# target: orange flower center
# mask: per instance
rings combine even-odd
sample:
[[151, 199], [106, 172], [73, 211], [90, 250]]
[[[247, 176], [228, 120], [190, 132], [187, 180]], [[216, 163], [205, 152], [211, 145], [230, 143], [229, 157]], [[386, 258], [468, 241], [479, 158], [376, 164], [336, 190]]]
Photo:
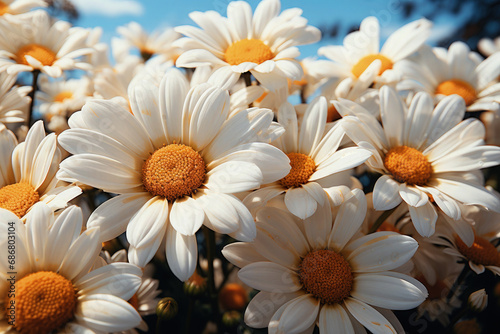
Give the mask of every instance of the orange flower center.
[[69, 91], [64, 91], [62, 92], [61, 92], [54, 97], [54, 102], [60, 102], [60, 103], [67, 99], [69, 99], [73, 97], [73, 93]]
[[496, 248], [487, 240], [481, 237], [475, 236], [474, 242], [471, 247], [467, 247], [465, 243], [457, 236], [455, 236], [456, 245], [460, 253], [466, 257], [466, 258], [474, 263], [483, 265], [487, 266], [489, 265], [500, 266], [500, 257], [498, 252]]
[[[16, 288], [15, 297], [8, 299], [7, 305], [11, 305], [14, 301], [15, 309], [15, 321], [14, 326], [17, 331], [22, 334], [45, 334], [57, 329], [72, 319], [75, 310], [77, 299], [75, 289], [71, 281], [54, 272], [44, 271], [40, 271], [29, 275], [16, 282]], [[8, 308], [6, 313], [9, 314]]]
[[305, 154], [299, 153], [289, 153], [287, 155], [290, 160], [291, 169], [288, 175], [287, 175], [278, 182], [283, 186], [288, 188], [297, 187], [308, 182], [310, 176], [314, 173], [316, 166], [313, 159]]
[[327, 114], [327, 122], [333, 122], [343, 117], [338, 113], [338, 112], [334, 104], [332, 104], [328, 107]]
[[20, 64], [29, 65], [24, 56], [31, 56], [37, 60], [45, 66], [51, 66], [56, 59], [56, 54], [51, 50], [44, 46], [37, 44], [28, 44], [19, 49], [16, 54], [16, 61]]
[[201, 186], [205, 179], [206, 175], [206, 166], [202, 157], [190, 147], [182, 144], [170, 144], [154, 152], [143, 165], [142, 170], [142, 181], [146, 190], [155, 196], [162, 196], [170, 200], [190, 195]]
[[364, 71], [368, 68], [373, 61], [379, 59], [382, 64], [380, 69], [378, 75], [381, 75], [385, 70], [392, 69], [393, 65], [392, 61], [386, 57], [380, 54], [372, 54], [366, 56], [362, 58], [352, 67], [351, 71], [358, 79]]
[[440, 94], [448, 96], [448, 95], [457, 94], [463, 98], [467, 106], [471, 104], [476, 100], [477, 96], [476, 92], [473, 86], [466, 82], [462, 80], [458, 79], [453, 79], [442, 82], [438, 85], [435, 92], [436, 94]]
[[0, 15], [4, 15], [4, 14], [8, 13], [9, 7], [8, 5], [1, 1], [0, 2]]
[[260, 64], [268, 60], [270, 60], [274, 57], [273, 53], [269, 47], [260, 40], [256, 39], [243, 39], [245, 40], [240, 40], [234, 43], [227, 48], [224, 55], [224, 60], [231, 65], [238, 65], [244, 62], [252, 62], [258, 64]]
[[332, 250], [323, 249], [310, 252], [302, 261], [299, 267], [298, 275], [304, 290], [319, 299], [325, 304], [335, 304], [340, 302], [349, 296], [353, 286], [353, 277], [349, 263], [345, 260], [343, 256]]
[[17, 183], [5, 186], [0, 189], [0, 208], [6, 209], [16, 214], [19, 218], [23, 217], [26, 213], [35, 203], [39, 201], [39, 194], [30, 184], [26, 183]]
[[405, 146], [397, 146], [388, 151], [384, 159], [384, 165], [386, 168], [398, 182], [405, 183], [412, 185], [425, 185], [431, 177], [432, 173], [432, 166], [424, 155], [419, 151], [413, 148]]

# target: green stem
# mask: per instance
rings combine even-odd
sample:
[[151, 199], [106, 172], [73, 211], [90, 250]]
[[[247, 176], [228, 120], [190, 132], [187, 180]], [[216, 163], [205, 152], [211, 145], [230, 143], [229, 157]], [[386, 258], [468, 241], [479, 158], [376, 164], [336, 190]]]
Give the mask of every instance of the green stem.
[[191, 333], [190, 332], [190, 327], [192, 319], [192, 315], [194, 306], [194, 299], [192, 296], [188, 296], [188, 308], [186, 318], [185, 328], [184, 332], [187, 334]]
[[155, 331], [156, 334], [161, 334], [162, 332], [161, 327], [162, 321], [161, 317], [157, 316], [156, 326]]
[[40, 73], [40, 70], [36, 69], [32, 71], [32, 90], [28, 95], [31, 99], [29, 110], [27, 117], [27, 126], [31, 128], [32, 122], [32, 117], [35, 99], [35, 94], [37, 90], [37, 85], [38, 77]]
[[396, 210], [398, 206], [395, 207], [389, 210], [383, 212], [373, 225], [371, 227], [368, 233], [370, 234], [375, 232], [390, 215]]
[[208, 288], [209, 296], [211, 301], [212, 311], [215, 317], [214, 318], [218, 330], [222, 329], [221, 328], [221, 320], [219, 307], [218, 303], [218, 299], [217, 290], [215, 284], [215, 274], [214, 265], [216, 245], [215, 244], [215, 232], [211, 230], [204, 226], [203, 230], [206, 241], [207, 252], [208, 270]]

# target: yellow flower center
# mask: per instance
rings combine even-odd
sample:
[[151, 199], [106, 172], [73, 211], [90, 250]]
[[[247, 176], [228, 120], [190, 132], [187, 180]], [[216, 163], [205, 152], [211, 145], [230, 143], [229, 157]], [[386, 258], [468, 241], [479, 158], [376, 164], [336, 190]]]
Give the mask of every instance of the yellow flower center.
[[436, 94], [440, 94], [448, 96], [448, 95], [457, 94], [463, 98], [467, 106], [473, 103], [476, 99], [477, 95], [475, 90], [473, 86], [466, 82], [462, 80], [458, 79], [453, 79], [442, 82], [438, 85], [435, 92]]
[[308, 182], [309, 178], [314, 172], [316, 166], [313, 159], [305, 154], [299, 153], [289, 153], [287, 155], [290, 160], [291, 169], [288, 175], [287, 175], [278, 182], [283, 186], [288, 188], [297, 187]]
[[398, 182], [405, 183], [409, 185], [425, 185], [431, 177], [432, 173], [432, 166], [425, 156], [419, 150], [405, 146], [399, 146], [391, 149], [385, 156], [384, 161], [384, 165], [386, 168]]
[[0, 208], [6, 209], [16, 214], [19, 218], [23, 217], [26, 213], [35, 203], [39, 201], [39, 194], [30, 184], [26, 183], [17, 183], [5, 186], [0, 189]]
[[56, 59], [56, 54], [51, 50], [44, 46], [37, 44], [29, 44], [22, 47], [17, 51], [16, 56], [16, 61], [20, 64], [29, 65], [24, 56], [31, 56], [37, 60], [45, 66], [51, 66]]
[[201, 186], [205, 179], [206, 175], [206, 166], [202, 157], [190, 147], [182, 144], [170, 144], [156, 151], [147, 159], [142, 168], [142, 181], [146, 190], [155, 196], [162, 196], [169, 200], [173, 200], [184, 196], [191, 195], [195, 190]]
[[29, 275], [16, 282], [16, 286], [15, 297], [8, 300], [7, 305], [11, 305], [13, 300], [15, 307], [15, 322], [14, 326], [17, 331], [22, 334], [42, 334], [49, 333], [57, 329], [72, 319], [75, 310], [77, 299], [75, 289], [71, 281], [54, 272], [44, 271], [40, 271]]
[[368, 68], [373, 61], [379, 59], [382, 64], [380, 69], [378, 75], [381, 75], [385, 70], [392, 69], [393, 65], [392, 61], [386, 57], [380, 54], [372, 54], [366, 56], [362, 58], [352, 67], [351, 71], [353, 75], [359, 78], [364, 71]]
[[224, 55], [224, 60], [231, 65], [238, 65], [244, 62], [252, 62], [258, 64], [262, 63], [275, 57], [274, 56], [273, 53], [269, 47], [260, 40], [256, 39], [243, 39], [245, 40], [240, 40], [234, 43], [227, 48]]
[[8, 13], [9, 7], [8, 5], [1, 1], [0, 2], [0, 15], [4, 15], [4, 14]]
[[496, 266], [500, 266], [500, 257], [498, 252], [496, 248], [487, 240], [481, 237], [475, 236], [474, 242], [471, 247], [467, 247], [465, 243], [457, 236], [455, 236], [456, 245], [460, 253], [466, 257], [466, 258], [474, 263], [484, 265], [486, 266], [491, 265]]
[[54, 97], [54, 102], [62, 102], [67, 99], [69, 99], [73, 97], [73, 93], [69, 91], [65, 91], [61, 92]]
[[353, 286], [353, 277], [349, 263], [345, 260], [343, 256], [332, 250], [323, 249], [310, 252], [302, 261], [299, 267], [298, 275], [304, 290], [319, 299], [325, 304], [335, 304], [340, 302], [349, 296]]

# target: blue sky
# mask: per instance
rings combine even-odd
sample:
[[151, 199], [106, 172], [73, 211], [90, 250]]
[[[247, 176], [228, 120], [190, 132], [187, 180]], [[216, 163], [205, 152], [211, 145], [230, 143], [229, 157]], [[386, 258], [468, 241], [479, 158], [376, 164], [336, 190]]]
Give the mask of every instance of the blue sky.
[[[88, 27], [100, 26], [104, 29], [103, 40], [108, 43], [113, 36], [117, 36], [116, 27], [126, 24], [131, 21], [136, 21], [148, 31], [185, 24], [196, 25], [190, 19], [188, 14], [193, 11], [200, 11], [215, 10], [224, 15], [229, 0], [186, 0], [182, 1], [162, 0], [72, 0], [80, 12], [80, 18], [75, 24], [79, 26]], [[376, 16], [381, 24], [382, 40], [402, 25], [412, 20], [420, 18], [422, 14], [418, 11], [406, 20], [402, 20], [400, 0], [383, 0], [379, 1], [367, 0], [336, 1], [332, 0], [282, 0], [282, 9], [294, 7], [300, 7], [303, 11], [303, 16], [309, 20], [309, 24], [316, 26], [331, 24], [340, 21], [342, 27], [346, 29], [351, 26], [359, 25], [362, 19], [368, 16]], [[434, 22], [433, 35], [431, 43], [438, 38], [452, 34], [455, 26], [468, 15], [470, 15], [471, 11], [463, 11], [461, 15], [451, 16], [440, 16], [439, 21]], [[345, 32], [341, 32], [339, 38], [326, 40], [313, 45], [301, 47], [302, 57], [314, 56], [320, 46], [328, 44], [341, 44]], [[248, 0], [254, 9], [259, 1], [255, 0]], [[419, 6], [425, 8], [426, 2], [419, 2]]]

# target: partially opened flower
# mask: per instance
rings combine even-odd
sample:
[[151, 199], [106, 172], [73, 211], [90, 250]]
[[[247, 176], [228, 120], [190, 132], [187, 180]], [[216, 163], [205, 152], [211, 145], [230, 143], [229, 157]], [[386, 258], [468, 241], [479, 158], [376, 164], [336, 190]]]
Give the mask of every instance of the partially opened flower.
[[250, 302], [245, 313], [245, 321], [250, 327], [260, 328], [269, 327], [269, 333], [313, 333], [314, 327], [318, 326], [321, 333], [354, 333], [363, 332], [362, 325], [374, 333], [396, 333], [395, 327], [382, 313], [392, 315], [391, 310], [409, 309], [417, 306], [426, 298], [427, 292], [422, 284], [409, 276], [391, 271], [407, 262], [418, 248], [417, 242], [410, 237], [391, 232], [379, 232], [358, 238], [354, 237], [361, 227], [366, 211], [366, 200], [362, 191], [355, 189], [351, 197], [339, 207], [334, 219], [329, 202], [318, 208], [315, 214], [306, 220], [301, 220], [284, 211], [269, 207], [261, 209], [256, 215], [257, 237], [252, 243], [236, 243], [226, 246], [223, 250], [224, 257], [240, 268], [239, 278], [246, 284], [260, 291]]
[[6, 209], [12, 212], [20, 218], [23, 218], [33, 205], [40, 201], [45, 202], [55, 211], [66, 206], [69, 201], [81, 194], [81, 189], [76, 186], [63, 184], [57, 180], [56, 175], [63, 154], [57, 145], [55, 133], [46, 136], [42, 121], [38, 121], [31, 127], [24, 142], [18, 144], [13, 133], [0, 124], [0, 158], [1, 162], [0, 167], [0, 208]]
[[189, 85], [181, 71], [173, 69], [164, 76], [159, 88], [150, 80], [139, 81], [129, 90], [132, 113], [112, 101], [94, 100], [89, 102], [69, 119], [70, 128], [59, 137], [61, 145], [73, 154], [61, 164], [60, 178], [69, 181], [77, 181], [119, 195], [99, 206], [89, 219], [88, 226], [100, 226], [103, 241], [113, 239], [126, 230], [130, 246], [128, 255], [130, 262], [144, 267], [156, 253], [162, 240], [166, 238], [166, 256], [171, 269], [182, 280], [188, 279], [195, 269], [197, 260], [197, 244], [195, 234], [202, 225], [242, 240], [252, 240], [255, 235], [255, 225], [250, 212], [233, 194], [258, 188], [262, 184], [272, 182], [285, 176], [290, 169], [287, 157], [274, 146], [256, 141], [259, 135], [266, 132], [271, 124], [273, 116], [270, 110], [252, 109], [242, 111], [228, 119], [229, 97], [227, 92], [205, 83], [189, 89]]
[[357, 147], [338, 149], [345, 134], [339, 122], [327, 131], [326, 129], [327, 113], [327, 103], [325, 97], [318, 97], [308, 106], [299, 128], [294, 107], [288, 101], [282, 105], [278, 112], [278, 122], [283, 125], [286, 131], [275, 143], [290, 159], [291, 170], [285, 177], [254, 192], [245, 199], [246, 203], [258, 202], [263, 205], [268, 201], [285, 192], [284, 200], [288, 210], [296, 216], [303, 219], [307, 218], [314, 214], [318, 206], [322, 206], [327, 199], [324, 189], [345, 184], [345, 174], [341, 173], [358, 166], [367, 160], [372, 154], [369, 150]]
[[93, 52], [92, 48], [87, 47], [86, 42], [88, 31], [78, 27], [71, 27], [69, 23], [64, 21], [52, 22], [50, 16], [42, 10], [27, 14], [23, 14], [13, 17], [6, 17], [5, 20], [0, 20], [0, 28], [2, 32], [0, 36], [0, 48], [4, 51], [0, 52], [0, 69], [12, 74], [21, 72], [38, 70], [52, 77], [60, 77], [64, 70], [77, 69], [90, 70], [90, 65], [77, 58]]
[[257, 7], [253, 16], [250, 5], [243, 1], [230, 2], [227, 8], [228, 17], [224, 18], [215, 11], [201, 12], [192, 12], [189, 17], [198, 24], [202, 29], [189, 26], [177, 26], [176, 31], [188, 37], [179, 40], [178, 45], [186, 51], [177, 59], [176, 65], [182, 67], [196, 67], [202, 65], [211, 65], [215, 70], [213, 78], [227, 87], [231, 87], [240, 78], [241, 74], [249, 71], [253, 76], [265, 86], [272, 90], [287, 85], [287, 79], [298, 80], [302, 79], [303, 72], [299, 62], [293, 59], [301, 55], [295, 46], [317, 42], [320, 38], [320, 32], [317, 28], [307, 25], [307, 20], [300, 16], [303, 12], [298, 8], [294, 8], [283, 11], [280, 15], [280, 0], [263, 0]]
[[402, 27], [389, 36], [389, 37], [380, 49], [380, 25], [378, 19], [374, 17], [367, 17], [361, 23], [359, 30], [348, 34], [344, 39], [344, 45], [340, 46], [328, 46], [322, 47], [318, 50], [318, 54], [326, 57], [334, 62], [325, 68], [325, 75], [329, 77], [346, 78], [358, 79], [371, 66], [377, 70], [378, 76], [372, 81], [391, 83], [397, 81], [398, 75], [392, 69], [395, 63], [411, 55], [419, 49], [425, 42], [430, 34], [431, 22], [425, 19], [416, 20]]
[[[342, 115], [356, 115], [344, 117], [342, 123], [349, 137], [356, 143], [370, 143], [374, 154], [366, 163], [375, 171], [382, 174], [375, 184], [373, 192], [373, 202], [375, 210], [390, 210], [404, 201], [408, 206], [413, 224], [422, 237], [434, 234], [437, 217], [436, 206], [449, 216], [458, 222], [461, 217], [461, 209], [459, 204], [478, 204], [495, 211], [500, 211], [500, 200], [486, 190], [477, 174], [480, 169], [500, 164], [500, 147], [483, 145], [484, 127], [480, 121], [472, 119], [462, 121], [465, 111], [464, 100], [455, 95], [445, 98], [435, 107], [431, 96], [425, 93], [417, 93], [408, 109], [393, 89], [385, 86], [380, 89], [380, 113], [382, 124], [369, 112], [354, 102], [343, 100], [334, 104]], [[469, 246], [472, 242], [473, 236], [471, 232], [465, 241]]]
[[410, 90], [414, 92], [425, 91], [434, 97], [436, 103], [445, 97], [454, 94], [461, 96], [464, 100], [468, 111], [495, 110], [500, 110], [500, 84], [498, 80], [500, 73], [500, 53], [496, 53], [484, 60], [476, 53], [471, 51], [469, 47], [463, 42], [454, 42], [448, 50], [440, 48], [423, 48], [416, 58], [402, 61], [395, 66], [403, 75], [403, 81], [396, 86], [401, 90]]
[[[9, 211], [0, 209], [0, 247], [7, 251], [12, 236], [15, 241], [15, 263], [9, 263], [6, 255], [0, 262], [0, 306], [7, 311], [0, 321], [0, 332], [5, 333], [38, 333], [42, 334], [83, 332], [90, 333], [115, 332], [132, 328], [140, 323], [141, 318], [134, 308], [127, 302], [137, 290], [140, 284], [142, 272], [138, 267], [127, 263], [115, 263], [90, 271], [91, 267], [97, 259], [101, 246], [98, 228], [91, 228], [80, 234], [83, 222], [81, 210], [73, 206], [66, 209], [55, 218], [50, 208], [42, 203], [35, 205], [25, 224]], [[15, 283], [15, 294], [9, 293]], [[8, 308], [15, 304], [14, 310]]]

